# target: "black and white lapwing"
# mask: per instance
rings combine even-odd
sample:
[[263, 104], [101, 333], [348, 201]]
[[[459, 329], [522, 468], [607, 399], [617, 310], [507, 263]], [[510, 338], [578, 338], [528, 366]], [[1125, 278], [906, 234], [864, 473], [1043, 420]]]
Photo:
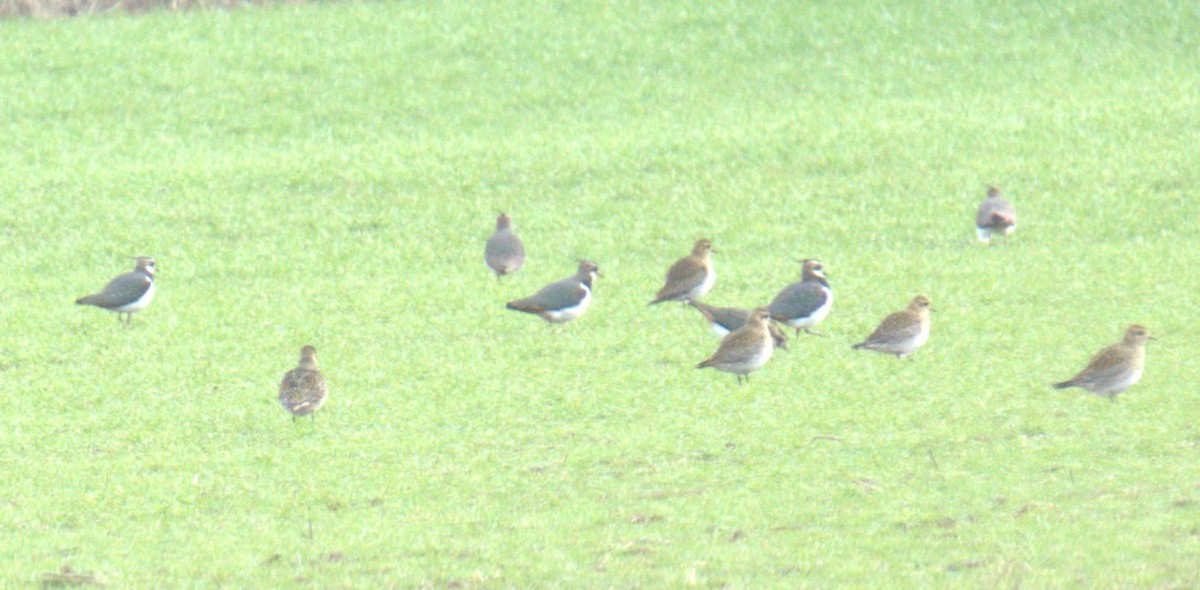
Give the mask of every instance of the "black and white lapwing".
[[775, 344], [768, 327], [770, 315], [765, 308], [759, 308], [751, 312], [745, 325], [731, 333], [723, 339], [715, 353], [711, 357], [695, 366], [699, 369], [711, 367], [723, 372], [732, 373], [737, 376], [739, 385], [745, 380], [749, 380], [749, 374], [761, 368], [771, 358]]
[[501, 212], [497, 219], [495, 232], [488, 239], [485, 248], [485, 262], [498, 278], [517, 271], [523, 264], [525, 257], [524, 243], [512, 228], [511, 218], [506, 214]]
[[75, 304], [96, 306], [117, 313], [119, 321], [127, 328], [131, 323], [132, 314], [146, 308], [154, 298], [156, 289], [154, 277], [157, 271], [155, 260], [149, 257], [135, 257], [136, 265], [134, 270], [120, 275], [108, 283], [101, 292], [77, 299]]
[[911, 300], [906, 309], [890, 314], [882, 322], [867, 339], [853, 346], [854, 349], [865, 349], [893, 355], [900, 358], [910, 355], [926, 343], [930, 332], [930, 312], [933, 311], [929, 299], [923, 295], [917, 295]]
[[301, 350], [298, 366], [285, 374], [280, 385], [278, 398], [282, 406], [292, 414], [293, 422], [299, 417], [312, 416], [315, 421], [314, 412], [323, 405], [327, 397], [327, 389], [325, 380], [318, 368], [315, 347], [306, 344]]
[[[713, 333], [722, 338], [745, 325], [751, 314], [751, 310], [731, 307], [715, 307], [698, 300], [688, 298], [684, 301], [698, 310], [709, 325]], [[787, 335], [775, 324], [769, 321], [768, 326], [776, 348], [787, 350]]]
[[994, 187], [988, 187], [985, 200], [980, 204], [976, 218], [977, 237], [982, 242], [989, 243], [994, 234], [1000, 234], [1004, 239], [1007, 244], [1007, 236], [1015, 230], [1017, 223], [1015, 209], [1012, 204], [1001, 196], [1000, 190]]
[[601, 274], [596, 263], [585, 259], [579, 263], [578, 270], [573, 276], [551, 283], [529, 297], [508, 302], [506, 308], [513, 310], [537, 315], [551, 324], [563, 324], [579, 317], [587, 310], [592, 298], [592, 287], [594, 279]]
[[1135, 384], [1142, 378], [1145, 361], [1145, 342], [1154, 339], [1142, 325], [1132, 325], [1126, 331], [1122, 341], [1107, 347], [1096, 354], [1084, 369], [1071, 379], [1052, 385], [1057, 389], [1080, 387], [1115, 402], [1116, 396]]
[[711, 241], [707, 239], [699, 239], [694, 244], [691, 254], [675, 262], [669, 269], [664, 281], [664, 285], [650, 303], [652, 305], [667, 301], [683, 301], [688, 298], [697, 299], [708, 293], [715, 283], [716, 273], [710, 254], [714, 251]]
[[801, 330], [813, 334], [811, 329], [822, 321], [829, 314], [833, 300], [833, 295], [821, 262], [813, 259], [800, 260], [802, 267], [802, 280], [782, 289], [774, 298], [768, 306], [768, 310], [774, 320], [794, 328], [798, 337]]

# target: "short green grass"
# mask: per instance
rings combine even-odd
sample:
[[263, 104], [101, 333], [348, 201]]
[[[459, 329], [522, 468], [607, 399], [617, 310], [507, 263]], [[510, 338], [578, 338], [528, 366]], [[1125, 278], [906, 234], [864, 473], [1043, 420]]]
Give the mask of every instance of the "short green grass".
[[[1200, 431], [1196, 401], [1200, 106], [1200, 9], [1186, 2], [915, 2], [432, 2], [360, 3], [0, 23], [0, 294], [0, 466], [0, 587], [31, 587], [62, 567], [95, 572], [114, 587], [1194, 587], [1200, 584]], [[838, 299], [820, 337], [801, 337], [741, 388], [730, 375], [691, 369], [717, 346], [695, 311], [672, 304], [646, 308], [666, 268], [700, 236], [714, 239], [719, 276], [712, 303], [761, 304], [798, 275], [797, 256], [824, 260]], [[1136, 321], [1154, 332], [1145, 379], [1115, 404], [1076, 390], [1050, 390]], [[588, 314], [559, 332], [503, 305], [571, 272], [580, 257], [596, 259], [605, 273]], [[129, 267], [137, 253], [160, 261], [159, 298], [125, 330], [110, 313], [71, 304]], [[849, 349], [918, 291], [938, 307], [930, 343], [909, 361]], [[315, 344], [332, 394], [316, 420], [293, 424], [274, 396], [303, 343]], [[987, 184], [998, 184], [1018, 207], [1022, 225], [1006, 247], [973, 244], [972, 216]], [[530, 253], [524, 270], [499, 282], [482, 265], [482, 247], [499, 209], [511, 213]]]

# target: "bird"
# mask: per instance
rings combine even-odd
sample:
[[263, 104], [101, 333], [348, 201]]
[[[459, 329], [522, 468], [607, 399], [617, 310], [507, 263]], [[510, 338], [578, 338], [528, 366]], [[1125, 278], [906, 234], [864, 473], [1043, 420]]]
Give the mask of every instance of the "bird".
[[1127, 328], [1122, 341], [1104, 348], [1095, 355], [1084, 369], [1071, 379], [1052, 385], [1056, 390], [1072, 387], [1080, 387], [1116, 402], [1116, 396], [1135, 384], [1141, 379], [1144, 370], [1145, 354], [1145, 342], [1156, 339], [1148, 334], [1147, 328], [1140, 325], [1132, 325]]
[[802, 281], [784, 287], [770, 303], [767, 308], [774, 320], [795, 328], [797, 337], [801, 330], [811, 334], [816, 334], [810, 330], [827, 316], [832, 306], [833, 295], [820, 261], [812, 259], [798, 260], [802, 265]]
[[497, 219], [495, 232], [488, 239], [485, 248], [485, 261], [488, 267], [492, 269], [497, 278], [517, 271], [523, 264], [525, 256], [524, 245], [521, 239], [513, 232], [511, 218], [501, 211]]
[[297, 367], [285, 373], [279, 389], [279, 400], [282, 406], [291, 413], [294, 423], [298, 416], [312, 416], [315, 421], [314, 412], [322, 406], [328, 396], [325, 380], [318, 368], [316, 357], [316, 349], [310, 345], [304, 345], [301, 350], [300, 360]]
[[579, 263], [577, 272], [572, 276], [552, 283], [544, 287], [531, 296], [508, 302], [506, 306], [508, 309], [537, 315], [551, 324], [562, 324], [580, 317], [587, 309], [592, 298], [592, 284], [596, 276], [602, 276], [596, 263], [589, 260], [584, 260]]
[[989, 243], [993, 234], [1000, 234], [1007, 244], [1007, 236], [1015, 230], [1017, 223], [1015, 209], [1012, 204], [1001, 196], [1000, 190], [995, 187], [988, 187], [985, 200], [980, 204], [976, 218], [977, 237], [982, 242]]
[[694, 244], [691, 254], [675, 262], [669, 269], [665, 278], [663, 287], [659, 290], [656, 296], [649, 304], [653, 305], [666, 301], [682, 301], [688, 298], [701, 298], [710, 291], [716, 281], [716, 272], [709, 254], [714, 251], [711, 241], [707, 239], [699, 239]]
[[749, 380], [749, 373], [758, 370], [771, 358], [774, 348], [774, 341], [769, 330], [770, 313], [764, 308], [757, 308], [751, 312], [745, 324], [740, 328], [732, 332], [722, 340], [716, 352], [709, 358], [696, 365], [697, 369], [712, 367], [720, 371], [736, 374], [739, 386], [744, 380]]
[[882, 322], [866, 340], [854, 345], [852, 349], [866, 349], [888, 354], [893, 354], [898, 358], [902, 358], [913, 353], [927, 341], [930, 330], [930, 311], [937, 311], [931, 308], [929, 299], [923, 295], [917, 295], [911, 300], [906, 309], [890, 314]]
[[[698, 310], [704, 317], [715, 334], [722, 338], [742, 327], [750, 316], [752, 310], [730, 307], [714, 307], [696, 299], [688, 298], [684, 301]], [[768, 329], [770, 330], [775, 347], [780, 349], [787, 350], [787, 336], [774, 322], [768, 322]]]
[[79, 305], [91, 305], [117, 313], [118, 321], [127, 327], [131, 325], [133, 313], [145, 309], [153, 299], [156, 292], [154, 278], [157, 271], [155, 259], [149, 257], [135, 257], [136, 264], [134, 270], [120, 275], [113, 279], [100, 292], [77, 299], [75, 303]]

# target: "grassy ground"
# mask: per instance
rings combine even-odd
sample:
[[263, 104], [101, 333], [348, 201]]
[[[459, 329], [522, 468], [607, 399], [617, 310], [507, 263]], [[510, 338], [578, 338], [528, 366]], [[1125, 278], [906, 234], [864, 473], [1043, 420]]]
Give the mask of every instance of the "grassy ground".
[[[1200, 10], [1190, 3], [1068, 1], [1015, 6], [992, 2], [911, 3], [580, 2], [339, 4], [0, 24], [0, 293], [0, 391], [0, 586], [31, 587], [62, 567], [95, 572], [114, 587], [838, 587], [1194, 587], [1200, 584], [1200, 442], [1196, 407], [1197, 273]], [[823, 259], [838, 297], [823, 338], [802, 337], [741, 388], [732, 376], [690, 368], [717, 346], [693, 309], [646, 305], [667, 266], [701, 236], [715, 240], [720, 278], [709, 300], [719, 304], [761, 304], [798, 275], [797, 256]], [[1115, 404], [1077, 391], [1050, 390], [1136, 321], [1154, 332], [1145, 379]], [[558, 334], [502, 304], [572, 272], [578, 257], [597, 259], [603, 271], [592, 310]], [[125, 331], [110, 314], [70, 303], [131, 266], [135, 253], [159, 259], [159, 299]], [[907, 362], [848, 348], [919, 291], [939, 308], [929, 345]], [[278, 381], [306, 342], [317, 346], [332, 397], [314, 422], [293, 423], [274, 400]], [[1007, 248], [973, 244], [973, 212], [987, 183], [999, 185], [1018, 207], [1022, 224]], [[498, 210], [509, 211], [530, 252], [525, 269], [498, 283], [482, 265], [482, 247]]]

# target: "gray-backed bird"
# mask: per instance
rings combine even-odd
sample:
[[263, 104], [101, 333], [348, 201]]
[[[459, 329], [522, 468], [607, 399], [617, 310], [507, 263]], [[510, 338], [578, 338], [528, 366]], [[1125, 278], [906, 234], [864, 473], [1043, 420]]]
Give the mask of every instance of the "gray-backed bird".
[[497, 219], [495, 232], [488, 239], [485, 248], [485, 261], [488, 267], [492, 269], [497, 278], [515, 272], [523, 265], [525, 254], [523, 242], [513, 231], [510, 217], [502, 211]]
[[982, 242], [989, 243], [993, 234], [1000, 234], [1007, 244], [1007, 236], [1015, 230], [1017, 223], [1015, 209], [1012, 204], [1001, 196], [1000, 190], [994, 187], [989, 187], [984, 201], [980, 204], [976, 218], [977, 237]]
[[923, 295], [917, 295], [911, 300], [906, 309], [890, 314], [882, 322], [866, 340], [854, 345], [852, 349], [865, 349], [893, 355], [902, 358], [913, 353], [927, 341], [930, 331], [930, 311], [934, 311], [928, 298]]
[[709, 239], [699, 239], [694, 244], [691, 254], [675, 262], [669, 269], [664, 281], [664, 285], [650, 303], [652, 305], [666, 301], [682, 301], [688, 298], [696, 299], [704, 296], [715, 285], [716, 273], [710, 255], [714, 248]]
[[1145, 342], [1154, 339], [1142, 325], [1132, 325], [1126, 331], [1122, 341], [1109, 346], [1098, 352], [1090, 361], [1086, 367], [1071, 379], [1052, 385], [1057, 389], [1080, 387], [1095, 394], [1106, 397], [1112, 401], [1116, 401], [1116, 396], [1138, 382], [1143, 374], [1145, 359]]
[[771, 358], [775, 345], [768, 327], [770, 315], [763, 307], [752, 311], [745, 325], [731, 333], [723, 339], [715, 353], [711, 357], [696, 365], [697, 369], [712, 367], [719, 371], [736, 374], [740, 386], [743, 379], [748, 380], [750, 373], [759, 369]]
[[327, 390], [324, 378], [318, 369], [315, 348], [306, 344], [301, 350], [300, 360], [297, 366], [285, 374], [280, 385], [278, 398], [282, 406], [291, 413], [294, 422], [298, 416], [312, 415], [315, 421], [314, 412], [322, 406], [327, 396]]
[[798, 337], [800, 329], [812, 334], [811, 329], [827, 316], [832, 306], [833, 295], [820, 261], [811, 259], [800, 260], [802, 267], [802, 280], [787, 286], [778, 293], [768, 306], [768, 310], [774, 320], [795, 328]]
[[[721, 339], [745, 325], [751, 313], [751, 310], [731, 307], [715, 307], [694, 299], [688, 298], [684, 301], [698, 310], [709, 324], [711, 329]], [[768, 327], [770, 331], [776, 348], [787, 350], [787, 336], [774, 322], [768, 322]]]
[[[120, 275], [108, 283], [101, 292], [77, 299], [75, 304], [96, 306], [117, 313], [119, 321], [126, 326], [131, 325], [132, 314], [146, 308], [154, 298], [155, 292], [154, 276], [157, 272], [155, 260], [149, 257], [137, 257], [135, 270]], [[123, 322], [122, 315], [126, 318]]]
[[509, 302], [506, 307], [513, 310], [537, 315], [551, 324], [562, 324], [579, 317], [586, 311], [592, 298], [592, 285], [595, 277], [602, 276], [595, 262], [585, 260], [580, 262], [577, 272], [572, 276], [550, 284], [528, 297]]

